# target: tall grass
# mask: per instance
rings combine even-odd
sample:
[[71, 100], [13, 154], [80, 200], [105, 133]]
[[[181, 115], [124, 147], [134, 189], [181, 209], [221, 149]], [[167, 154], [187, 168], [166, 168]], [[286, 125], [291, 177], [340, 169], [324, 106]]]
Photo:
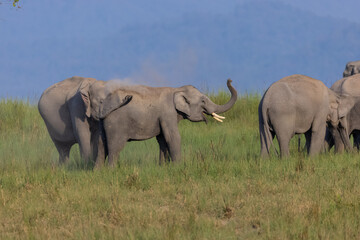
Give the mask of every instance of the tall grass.
[[[179, 126], [182, 138], [182, 162], [158, 167], [158, 147], [155, 140], [128, 143], [120, 154], [118, 165], [115, 169], [104, 168], [94, 172], [83, 166], [77, 146], [72, 149], [70, 162], [64, 166], [58, 166], [58, 156], [36, 107], [27, 102], [10, 100], [0, 100], [0, 238], [9, 239], [18, 238], [37, 239], [246, 239], [360, 239], [360, 189], [359, 182], [360, 164], [357, 152], [338, 155], [329, 153], [313, 158], [306, 157], [304, 153], [298, 153], [295, 139], [291, 145], [291, 158], [279, 159], [275, 156], [263, 161], [259, 158], [260, 146], [258, 129], [257, 110], [260, 96], [256, 95], [241, 96], [232, 110], [224, 114], [226, 120], [221, 124], [210, 119], [208, 124], [182, 121]], [[222, 92], [210, 96], [217, 103], [225, 103], [230, 96]]]

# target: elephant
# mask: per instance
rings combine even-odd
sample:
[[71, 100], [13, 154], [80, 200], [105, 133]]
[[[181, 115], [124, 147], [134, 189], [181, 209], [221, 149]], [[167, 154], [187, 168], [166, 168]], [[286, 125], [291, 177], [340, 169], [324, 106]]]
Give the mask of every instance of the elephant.
[[296, 134], [305, 134], [307, 151], [310, 157], [320, 153], [323, 147], [327, 124], [332, 133], [338, 132], [347, 147], [351, 144], [346, 139], [346, 130], [339, 124], [341, 119], [345, 116], [354, 104], [352, 98], [340, 96], [328, 88], [320, 81], [300, 74], [296, 74], [281, 79], [270, 86], [261, 99], [258, 110], [259, 116], [259, 127], [261, 147], [261, 156], [265, 158], [269, 156], [273, 140], [276, 135], [279, 144], [281, 157], [285, 157], [289, 156], [289, 143], [291, 138]]
[[[358, 102], [360, 95], [360, 74], [356, 74], [341, 79], [337, 81], [329, 88], [339, 94], [353, 96], [355, 99], [355, 104], [354, 106], [343, 120], [342, 124], [346, 127], [349, 136], [352, 135], [354, 139], [354, 144], [359, 151], [360, 145], [360, 104]], [[343, 143], [339, 140], [340, 136], [337, 134], [333, 135], [327, 134], [326, 140], [329, 150], [335, 143], [335, 152], [342, 152], [345, 147]], [[359, 65], [360, 67], [360, 60]]]
[[[359, 151], [360, 145], [360, 123], [359, 119], [360, 113], [360, 103], [359, 99], [356, 99], [354, 105], [345, 117], [341, 120], [341, 124], [343, 125], [347, 132], [348, 140], [350, 141], [349, 139], [351, 135], [353, 136], [354, 140], [354, 145]], [[327, 134], [326, 138], [326, 142], [328, 146], [329, 151], [334, 144], [335, 146], [335, 152], [343, 152], [346, 147], [341, 139], [342, 136], [337, 133], [339, 132], [337, 132], [333, 133]]]
[[131, 100], [132, 96], [128, 95], [123, 95], [118, 90], [116, 95], [112, 94], [110, 90], [105, 88], [106, 82], [97, 80], [93, 78], [87, 78], [75, 76], [57, 83], [51, 86], [44, 91], [39, 100], [38, 107], [39, 112], [44, 121], [50, 136], [58, 151], [60, 163], [66, 163], [69, 158], [70, 149], [75, 143], [79, 143], [81, 157], [87, 162], [91, 159], [96, 160], [97, 152], [92, 150], [94, 146], [98, 146], [100, 137], [99, 122], [103, 119], [110, 113], [116, 109], [127, 104]]
[[205, 115], [210, 115], [216, 120], [222, 122], [225, 117], [218, 115], [231, 109], [237, 99], [237, 92], [231, 84], [232, 80], [228, 79], [227, 84], [231, 94], [230, 100], [223, 105], [218, 105], [212, 102], [208, 97], [192, 86], [188, 85], [176, 88], [166, 87], [152, 87], [141, 85], [125, 86], [120, 89], [127, 94], [133, 96], [130, 103], [112, 112], [102, 121], [104, 130], [102, 132], [107, 142], [105, 154], [99, 155], [96, 161], [96, 167], [103, 166], [107, 154], [108, 156], [108, 165], [114, 166], [120, 152], [128, 141], [140, 141], [156, 137], [160, 149], [159, 160], [160, 165], [167, 161], [177, 162], [181, 157], [181, 137], [178, 128], [178, 121], [185, 119], [195, 122], [207, 121]]
[[343, 73], [343, 77], [345, 78], [346, 77], [360, 73], [360, 61], [351, 61], [353, 62], [348, 62], [346, 65], [345, 69]]

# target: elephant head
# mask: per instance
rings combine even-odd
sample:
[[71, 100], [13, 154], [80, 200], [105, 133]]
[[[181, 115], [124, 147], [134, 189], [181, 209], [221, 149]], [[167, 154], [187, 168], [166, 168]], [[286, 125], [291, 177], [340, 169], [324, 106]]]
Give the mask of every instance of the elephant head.
[[360, 61], [355, 61], [353, 62], [348, 62], [346, 65], [345, 69], [343, 73], [343, 77], [347, 77], [360, 73]]
[[354, 61], [352, 62], [348, 62], [346, 65], [345, 69], [343, 73], [343, 77], [346, 77], [360, 73], [360, 61]]
[[212, 117], [218, 121], [222, 122], [223, 117], [218, 115], [219, 114], [228, 111], [235, 103], [237, 99], [237, 91], [233, 88], [231, 84], [232, 80], [228, 79], [227, 84], [231, 94], [231, 98], [226, 104], [222, 105], [218, 105], [213, 102], [206, 96], [199, 91], [193, 86], [186, 86], [182, 87], [179, 91], [174, 94], [174, 102], [175, 108], [180, 115], [189, 120], [195, 122], [203, 121], [207, 121], [204, 115], [212, 115]]
[[93, 119], [98, 120], [103, 119], [109, 114], [113, 111], [128, 103], [132, 99], [132, 95], [127, 95], [119, 90], [114, 90], [118, 93], [112, 94], [115, 92], [110, 92], [106, 90], [104, 81], [98, 81], [91, 83], [84, 81], [81, 85], [79, 89], [85, 108], [85, 113], [88, 118], [92, 117]]
[[336, 99], [330, 102], [330, 113], [328, 116], [328, 124], [330, 132], [333, 136], [335, 143], [336, 149], [338, 145], [344, 144], [346, 149], [349, 150], [352, 148], [349, 138], [347, 116], [350, 111], [354, 106], [356, 102], [355, 98], [349, 95], [343, 95], [335, 97]]

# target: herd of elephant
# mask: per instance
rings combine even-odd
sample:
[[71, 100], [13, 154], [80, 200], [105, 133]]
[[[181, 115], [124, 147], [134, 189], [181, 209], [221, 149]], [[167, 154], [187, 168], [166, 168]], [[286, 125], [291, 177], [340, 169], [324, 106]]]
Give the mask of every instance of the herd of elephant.
[[224, 105], [217, 105], [194, 87], [189, 85], [177, 88], [163, 87], [158, 88], [139, 85], [126, 85], [111, 81], [100, 81], [92, 78], [72, 77], [55, 84], [44, 91], [38, 103], [38, 108], [53, 142], [58, 150], [60, 163], [65, 163], [69, 158], [70, 149], [75, 143], [79, 144], [81, 156], [87, 161], [95, 161], [95, 167], [102, 166], [107, 156], [110, 167], [114, 165], [120, 152], [128, 141], [139, 141], [156, 137], [160, 150], [159, 162], [180, 160], [181, 151], [180, 146], [181, 138], [178, 128], [178, 122], [184, 118], [194, 122], [206, 121], [205, 115], [210, 115], [218, 121], [223, 121], [224, 117], [217, 115], [230, 109], [235, 103], [237, 99], [237, 91], [232, 87], [230, 78], [226, 83], [231, 93], [231, 99]]
[[279, 144], [281, 158], [289, 155], [289, 143], [291, 138], [297, 134], [304, 134], [306, 141], [306, 150], [310, 156], [317, 154], [322, 151], [329, 149], [335, 145], [335, 151], [340, 152], [345, 149], [351, 149], [350, 136], [352, 134], [354, 138], [354, 143], [359, 150], [360, 136], [360, 73], [360, 61], [356, 61], [347, 63], [342, 79], [335, 82], [330, 89], [324, 85], [321, 81], [302, 75], [294, 75], [286, 77], [272, 84], [265, 93], [259, 105], [259, 126], [261, 146], [261, 156], [266, 157], [269, 155], [274, 137], [276, 136]]
[[[216, 120], [222, 122], [224, 117], [218, 115], [231, 109], [237, 100], [238, 96], [229, 79], [227, 85], [231, 95], [230, 100], [223, 105], [218, 105], [212, 102], [209, 98], [194, 87], [189, 85], [177, 88], [163, 87], [151, 87], [140, 85], [127, 85], [112, 81], [101, 81], [93, 78], [73, 77], [57, 83], [45, 90], [38, 103], [38, 109], [45, 123], [50, 136], [58, 151], [60, 164], [68, 161], [71, 147], [75, 144], [79, 144], [81, 157], [87, 162], [95, 161], [95, 167], [101, 167], [104, 163], [107, 156], [109, 166], [114, 166], [120, 152], [128, 141], [139, 141], [156, 137], [160, 149], [159, 160], [160, 165], [166, 161], [178, 161], [181, 157], [181, 138], [178, 128], [178, 121], [185, 119], [195, 122], [207, 121], [205, 115], [210, 115]], [[310, 156], [319, 153], [323, 148], [325, 144], [329, 147], [335, 145], [336, 152], [350, 147], [349, 134], [354, 134], [355, 143], [359, 146], [360, 140], [360, 121], [357, 114], [360, 110], [360, 73], [360, 61], [348, 63], [344, 72], [344, 78], [338, 81], [329, 89], [321, 81], [302, 75], [293, 75], [282, 79], [272, 84], [265, 93], [259, 105], [259, 124], [261, 148], [261, 154], [264, 158], [269, 155], [273, 139], [277, 135], [281, 156], [289, 155], [289, 141], [296, 134], [305, 134], [307, 150]]]

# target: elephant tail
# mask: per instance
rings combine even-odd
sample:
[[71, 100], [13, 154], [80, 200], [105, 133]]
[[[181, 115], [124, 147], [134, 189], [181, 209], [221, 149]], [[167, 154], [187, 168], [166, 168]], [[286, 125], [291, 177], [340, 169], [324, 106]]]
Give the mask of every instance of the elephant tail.
[[[270, 129], [269, 121], [268, 116], [268, 108], [265, 104], [265, 107], [263, 101], [264, 97], [260, 102], [258, 110], [259, 116], [259, 130], [260, 134], [261, 150], [261, 157], [268, 157], [270, 154], [270, 149], [272, 145], [272, 142], [273, 138]], [[277, 153], [276, 149], [275, 150]]]

